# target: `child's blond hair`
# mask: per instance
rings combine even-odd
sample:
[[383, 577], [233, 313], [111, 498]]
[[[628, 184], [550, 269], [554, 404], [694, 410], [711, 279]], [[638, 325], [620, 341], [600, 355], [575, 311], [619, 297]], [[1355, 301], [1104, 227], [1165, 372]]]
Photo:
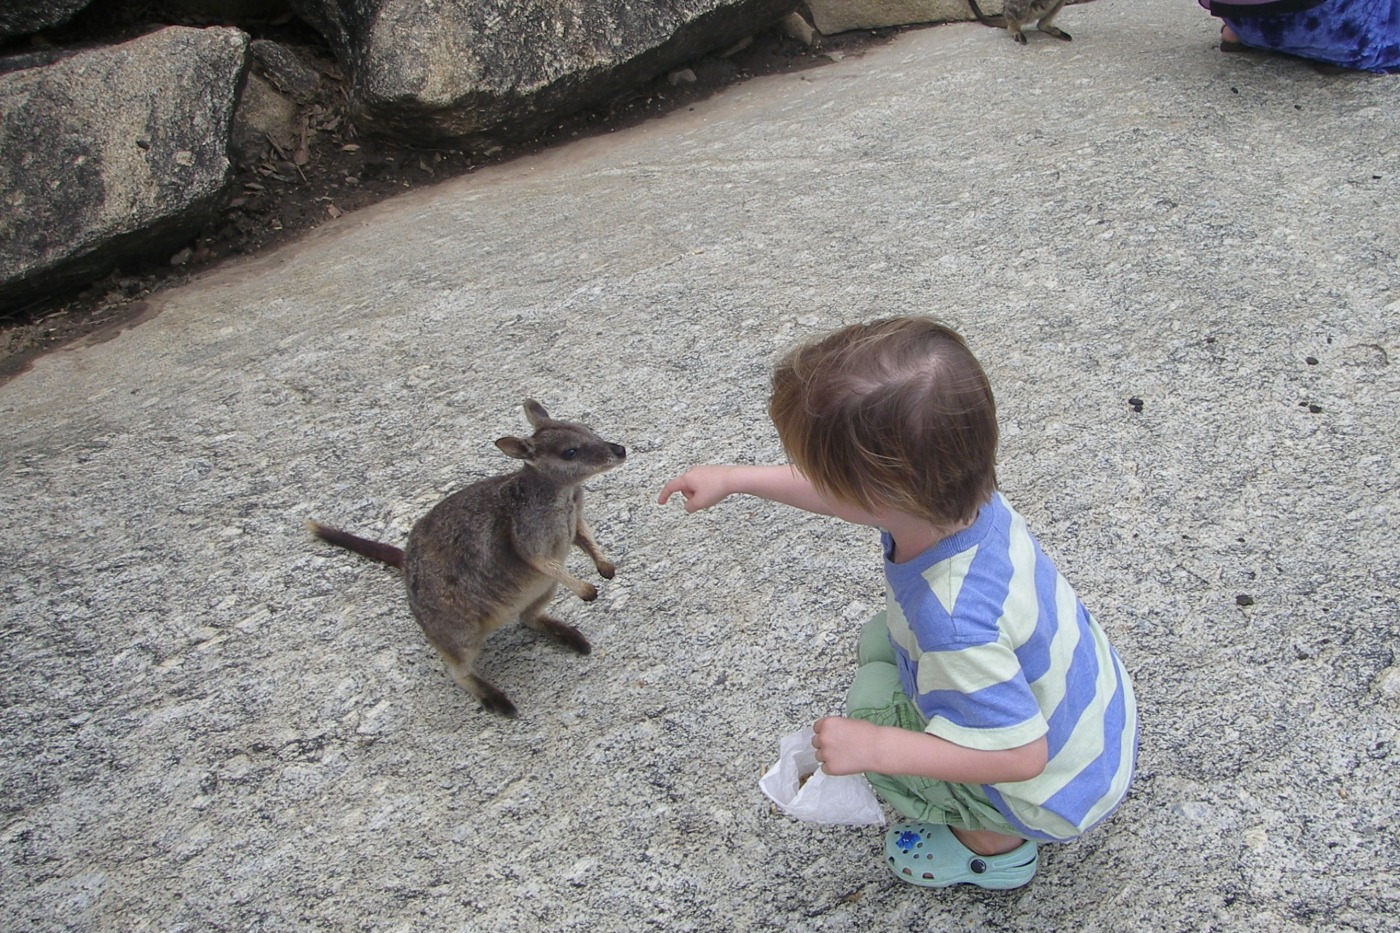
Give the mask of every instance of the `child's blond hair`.
[[998, 435], [994, 396], [981, 366], [956, 332], [927, 317], [899, 317], [846, 327], [788, 352], [775, 369], [768, 411], [789, 458], [823, 494], [874, 513], [886, 509], [921, 517], [938, 526], [972, 519], [997, 488], [995, 464]]

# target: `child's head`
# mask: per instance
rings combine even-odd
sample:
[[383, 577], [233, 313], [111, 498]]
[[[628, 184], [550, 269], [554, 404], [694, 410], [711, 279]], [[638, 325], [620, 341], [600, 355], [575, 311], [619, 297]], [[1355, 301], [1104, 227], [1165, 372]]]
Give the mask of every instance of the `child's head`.
[[926, 317], [901, 317], [850, 326], [792, 350], [775, 369], [769, 413], [789, 458], [823, 494], [873, 512], [891, 510], [921, 517], [939, 526], [971, 519], [996, 489], [995, 459], [998, 436], [994, 397], [982, 368], [956, 332]]

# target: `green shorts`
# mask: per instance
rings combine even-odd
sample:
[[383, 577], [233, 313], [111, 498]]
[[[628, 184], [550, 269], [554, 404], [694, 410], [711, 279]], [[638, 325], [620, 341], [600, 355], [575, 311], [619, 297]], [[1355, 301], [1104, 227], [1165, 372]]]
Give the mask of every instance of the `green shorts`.
[[[884, 800], [906, 817], [968, 830], [988, 830], [1009, 835], [1020, 835], [991, 803], [979, 785], [961, 784], [914, 776], [897, 776], [867, 773], [870, 784]], [[847, 695], [847, 715], [883, 726], [893, 726], [923, 733], [928, 722], [903, 691], [883, 610], [867, 622], [862, 630], [858, 651], [859, 670]]]

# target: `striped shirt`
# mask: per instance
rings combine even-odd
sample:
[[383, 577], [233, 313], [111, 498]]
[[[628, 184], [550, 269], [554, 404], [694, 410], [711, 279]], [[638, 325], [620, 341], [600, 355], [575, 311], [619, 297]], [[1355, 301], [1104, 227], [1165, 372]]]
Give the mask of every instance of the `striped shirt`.
[[1027, 781], [982, 785], [990, 801], [1020, 833], [1031, 839], [1061, 841], [1075, 837], [1109, 815], [1125, 795], [1133, 774], [1137, 735], [1136, 707], [1130, 679], [1101, 629], [1035, 541], [1023, 520], [999, 493], [983, 508], [972, 526], [945, 539], [909, 562], [892, 563], [893, 540], [884, 533], [888, 626], [904, 690], [927, 720], [926, 731], [963, 747], [985, 750], [1013, 749], [1046, 736], [1049, 761], [1043, 773]]

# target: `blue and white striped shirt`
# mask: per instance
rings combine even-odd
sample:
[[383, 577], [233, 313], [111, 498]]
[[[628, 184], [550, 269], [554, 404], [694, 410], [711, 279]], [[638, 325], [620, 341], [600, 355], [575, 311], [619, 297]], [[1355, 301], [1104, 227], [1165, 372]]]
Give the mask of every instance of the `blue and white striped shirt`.
[[982, 786], [992, 804], [1027, 838], [1056, 841], [1073, 838], [1108, 816], [1126, 794], [1134, 769], [1137, 733], [1136, 707], [1130, 679], [1101, 629], [1035, 541], [1023, 520], [999, 493], [982, 508], [974, 524], [903, 564], [891, 562], [892, 540], [884, 534], [888, 626], [904, 690], [927, 720], [926, 731], [963, 747], [986, 750], [1016, 748], [1046, 735], [1049, 760], [1044, 772], [1031, 780]]

